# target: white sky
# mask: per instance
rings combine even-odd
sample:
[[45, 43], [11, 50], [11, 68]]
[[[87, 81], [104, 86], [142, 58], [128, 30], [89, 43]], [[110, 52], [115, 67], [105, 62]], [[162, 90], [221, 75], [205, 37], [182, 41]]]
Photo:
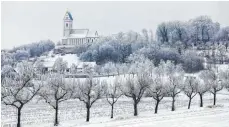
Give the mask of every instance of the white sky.
[[164, 21], [175, 20], [180, 20], [185, 21], [200, 15], [208, 15], [215, 21], [219, 22], [223, 26], [229, 26], [229, 2], [149, 2], [107, 2], [102, 2], [2, 2], [1, 25], [2, 26], [1, 33], [2, 37], [1, 42], [2, 49], [30, 43], [46, 39], [50, 39], [56, 42], [61, 39], [63, 26], [63, 17], [67, 9], [71, 12], [74, 20], [73, 28], [88, 28], [93, 30], [97, 30], [100, 35], [106, 35], [122, 31], [125, 32], [131, 30], [139, 32], [144, 28], [155, 31], [158, 24]]

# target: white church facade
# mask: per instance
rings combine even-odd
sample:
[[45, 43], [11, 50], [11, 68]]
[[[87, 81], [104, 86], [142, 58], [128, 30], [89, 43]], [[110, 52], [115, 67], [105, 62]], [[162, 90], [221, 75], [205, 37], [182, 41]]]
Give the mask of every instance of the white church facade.
[[96, 41], [99, 38], [98, 33], [97, 31], [91, 31], [88, 29], [73, 29], [73, 18], [70, 12], [68, 10], [65, 14], [63, 21], [63, 37], [61, 41], [58, 45], [60, 46], [67, 47], [73, 47], [87, 43], [92, 43]]

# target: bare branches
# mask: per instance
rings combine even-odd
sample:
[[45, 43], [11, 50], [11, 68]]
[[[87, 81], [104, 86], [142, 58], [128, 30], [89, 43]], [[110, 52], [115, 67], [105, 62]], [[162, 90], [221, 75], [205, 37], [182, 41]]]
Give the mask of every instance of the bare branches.
[[[44, 82], [43, 83], [44, 87], [42, 89], [39, 93], [40, 96], [50, 105], [55, 109], [57, 107], [56, 104], [56, 100], [58, 103], [69, 99], [71, 94], [71, 90], [68, 88], [68, 84], [66, 83], [63, 75], [59, 74], [51, 74], [49, 75], [44, 75], [43, 78]], [[45, 77], [47, 78], [44, 78]]]

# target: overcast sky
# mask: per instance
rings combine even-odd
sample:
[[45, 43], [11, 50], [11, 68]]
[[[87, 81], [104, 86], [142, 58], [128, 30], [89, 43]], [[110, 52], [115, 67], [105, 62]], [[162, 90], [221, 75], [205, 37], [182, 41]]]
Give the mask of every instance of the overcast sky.
[[41, 40], [50, 39], [56, 42], [61, 39], [63, 32], [63, 18], [67, 9], [70, 11], [74, 19], [73, 26], [75, 28], [88, 28], [93, 30], [97, 30], [100, 35], [106, 35], [122, 31], [125, 32], [131, 30], [139, 32], [144, 28], [155, 31], [158, 24], [164, 21], [177, 20], [185, 21], [200, 15], [208, 15], [215, 21], [219, 22], [223, 26], [229, 26], [229, 2], [2, 2], [2, 19], [1, 23], [2, 27], [1, 32], [2, 36], [1, 43], [2, 48], [11, 48], [20, 45], [35, 42]]

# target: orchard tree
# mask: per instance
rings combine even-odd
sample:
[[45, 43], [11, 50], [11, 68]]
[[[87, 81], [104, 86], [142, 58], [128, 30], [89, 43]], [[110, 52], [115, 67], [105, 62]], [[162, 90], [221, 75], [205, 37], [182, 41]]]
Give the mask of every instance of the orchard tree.
[[62, 102], [69, 99], [70, 98], [72, 93], [71, 92], [70, 86], [65, 80], [64, 75], [57, 73], [55, 74], [43, 75], [42, 80], [40, 82], [44, 87], [40, 90], [39, 94], [45, 101], [47, 103], [55, 110], [55, 117], [54, 126], [58, 126], [59, 124], [58, 116], [59, 106], [60, 102]]
[[106, 87], [106, 88], [105, 92], [107, 101], [110, 105], [111, 107], [111, 118], [113, 118], [113, 115], [114, 105], [117, 101], [119, 98], [120, 97], [122, 96], [121, 85], [122, 82], [120, 78], [115, 78], [114, 83], [112, 84], [107, 83], [109, 82], [104, 82]]
[[153, 77], [149, 87], [148, 93], [156, 102], [155, 108], [155, 112], [153, 113], [157, 114], [158, 110], [159, 102], [160, 104], [161, 100], [167, 95], [166, 85], [165, 87], [163, 79], [164, 80], [162, 76], [157, 74], [158, 75], [156, 75]]
[[219, 77], [219, 73], [216, 70], [212, 69], [210, 70], [205, 70], [201, 72], [200, 76], [204, 81], [205, 82], [208, 84], [210, 89], [209, 88], [209, 92], [213, 94], [214, 98], [213, 105], [216, 105], [216, 98], [217, 92], [218, 92], [223, 89], [223, 85], [222, 81]]
[[17, 110], [17, 127], [21, 127], [21, 113], [22, 109], [26, 104], [32, 100], [35, 95], [37, 95], [38, 91], [41, 89], [41, 85], [35, 83], [33, 78], [34, 76], [34, 69], [32, 65], [26, 62], [20, 62], [22, 63], [18, 63], [16, 68], [15, 69], [15, 75], [13, 76], [8, 76], [3, 78], [5, 79], [2, 79], [1, 90], [1, 99], [2, 101], [5, 105], [15, 107]]
[[194, 98], [197, 93], [198, 83], [196, 79], [196, 77], [188, 76], [187, 76], [184, 83], [184, 87], [183, 90], [186, 96], [189, 98], [188, 109], [190, 109], [191, 104], [191, 100]]
[[138, 74], [136, 78], [136, 79], [133, 77], [126, 78], [128, 79], [126, 81], [124, 87], [122, 90], [122, 91], [124, 95], [133, 99], [134, 111], [134, 116], [137, 116], [138, 114], [137, 106], [139, 103], [144, 93], [147, 89], [149, 86], [149, 82], [147, 74]]
[[99, 99], [101, 98], [104, 93], [104, 86], [98, 79], [94, 79], [92, 73], [89, 73], [87, 78], [86, 79], [82, 81], [83, 80], [78, 80], [75, 85], [73, 85], [72, 89], [73, 93], [72, 97], [75, 98], [79, 99], [81, 101], [85, 104], [87, 110], [86, 121], [87, 122], [89, 122], [90, 116], [90, 109], [95, 102]]
[[165, 80], [166, 85], [167, 87], [167, 91], [169, 96], [172, 97], [172, 106], [171, 110], [174, 111], [175, 111], [175, 100], [177, 96], [182, 90], [184, 84], [183, 81], [183, 76], [184, 72], [181, 66], [182, 65], [176, 65], [172, 62], [170, 61], [164, 62], [163, 61], [159, 64], [159, 68], [164, 71], [162, 71], [163, 76], [165, 76], [167, 80]]
[[209, 92], [209, 86], [206, 81], [205, 83], [203, 80], [199, 79], [199, 76], [197, 79], [197, 92], [200, 98], [200, 107], [203, 107], [203, 96], [208, 90]]

